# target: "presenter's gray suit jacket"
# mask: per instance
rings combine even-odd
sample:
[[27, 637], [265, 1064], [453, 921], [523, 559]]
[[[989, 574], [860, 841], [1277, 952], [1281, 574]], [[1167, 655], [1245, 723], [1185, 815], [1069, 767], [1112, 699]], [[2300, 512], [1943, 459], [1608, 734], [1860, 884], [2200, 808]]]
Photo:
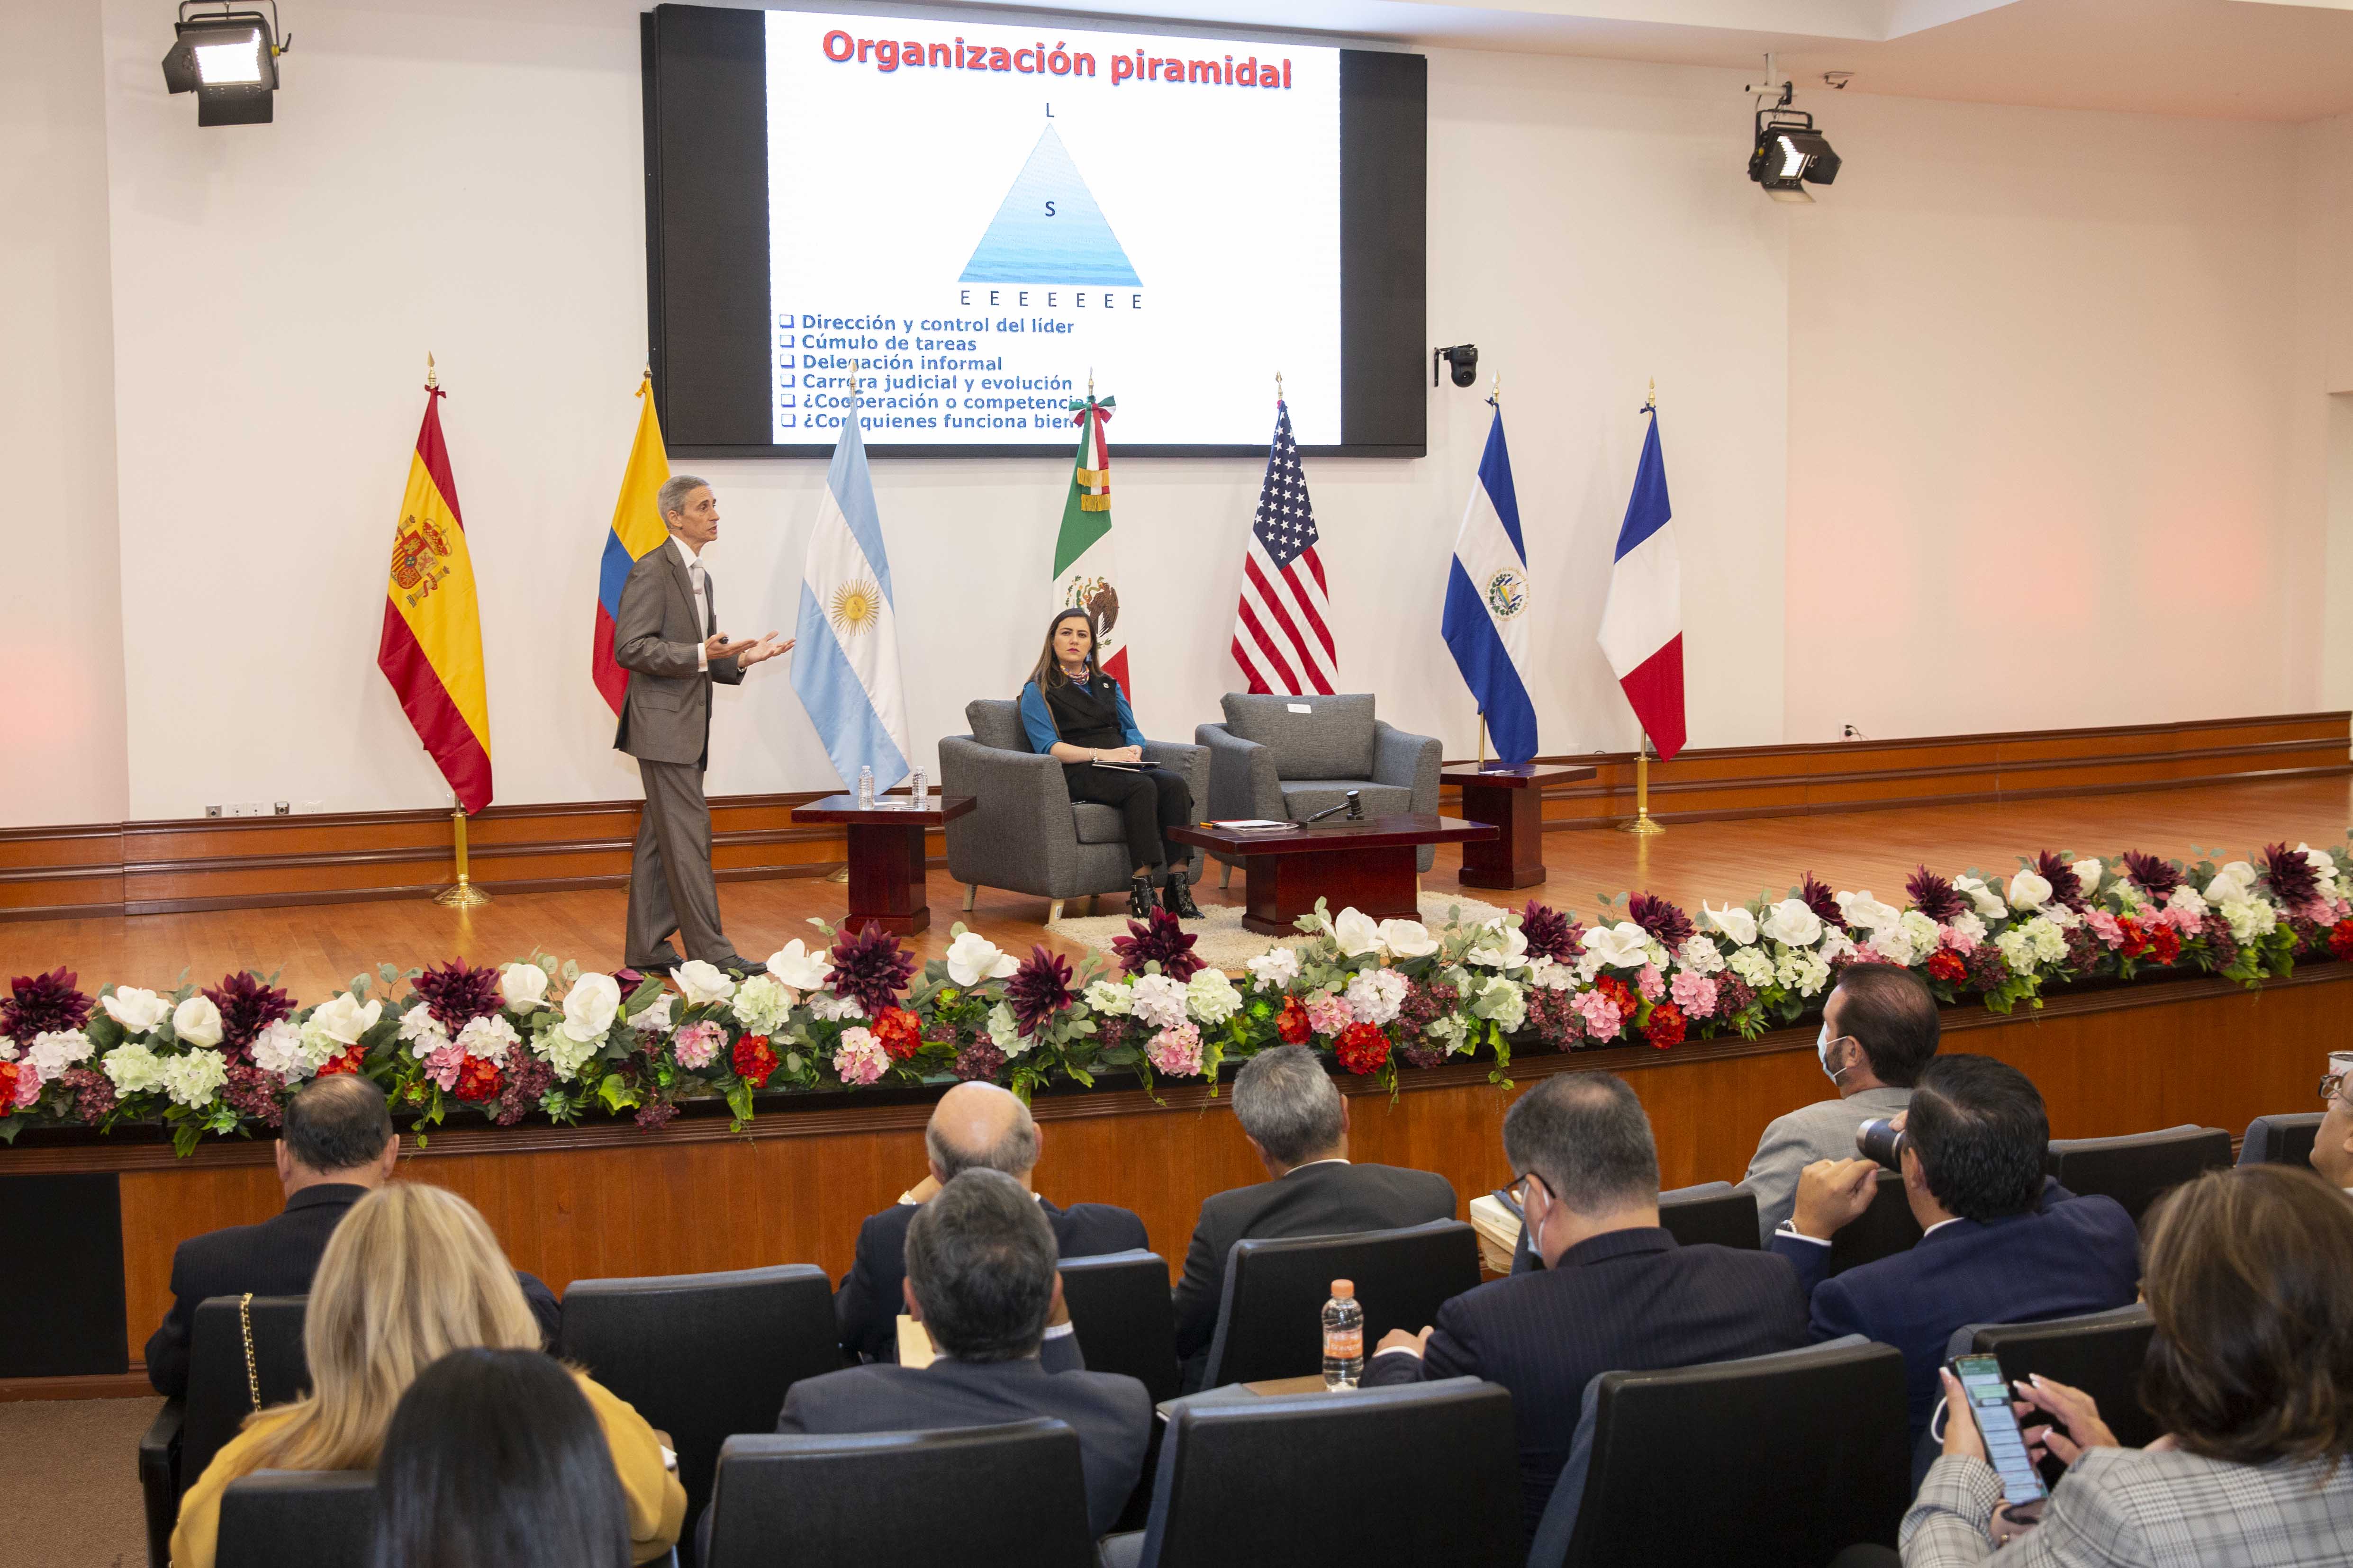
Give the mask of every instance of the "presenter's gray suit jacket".
[[1741, 1186], [1756, 1194], [1762, 1246], [1769, 1246], [1774, 1232], [1791, 1216], [1799, 1177], [1805, 1166], [1817, 1161], [1857, 1158], [1856, 1131], [1863, 1121], [1892, 1117], [1908, 1108], [1912, 1091], [1906, 1089], [1879, 1088], [1861, 1091], [1852, 1097], [1813, 1103], [1773, 1121], [1765, 1131]]
[[[614, 658], [630, 675], [614, 745], [641, 761], [707, 766], [712, 681], [740, 684], [744, 676], [734, 657], [710, 660], [707, 674], [697, 669], [697, 649], [709, 632], [697, 629], [692, 587], [674, 541], [668, 540], [636, 562], [625, 582], [616, 623]], [[716, 630], [715, 590], [706, 569], [705, 592], [712, 630]]]

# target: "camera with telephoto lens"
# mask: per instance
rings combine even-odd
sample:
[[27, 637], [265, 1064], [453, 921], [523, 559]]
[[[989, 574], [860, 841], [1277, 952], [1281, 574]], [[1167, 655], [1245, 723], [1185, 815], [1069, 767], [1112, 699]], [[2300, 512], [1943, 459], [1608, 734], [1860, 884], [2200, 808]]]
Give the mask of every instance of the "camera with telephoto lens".
[[1855, 1140], [1859, 1154], [1891, 1171], [1901, 1171], [1901, 1153], [1908, 1145], [1908, 1134], [1893, 1126], [1893, 1118], [1867, 1120], [1858, 1127]]

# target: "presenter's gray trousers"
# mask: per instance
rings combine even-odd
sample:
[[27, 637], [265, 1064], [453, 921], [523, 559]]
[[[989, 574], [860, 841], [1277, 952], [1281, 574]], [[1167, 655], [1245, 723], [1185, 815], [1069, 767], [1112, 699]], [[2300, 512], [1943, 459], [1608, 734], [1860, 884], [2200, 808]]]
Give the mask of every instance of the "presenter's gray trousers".
[[711, 857], [712, 833], [702, 766], [696, 763], [672, 763], [638, 759], [645, 798], [630, 875], [625, 963], [638, 969], [663, 959], [667, 938], [674, 930], [681, 935], [684, 957], [723, 965], [738, 957], [723, 931]]

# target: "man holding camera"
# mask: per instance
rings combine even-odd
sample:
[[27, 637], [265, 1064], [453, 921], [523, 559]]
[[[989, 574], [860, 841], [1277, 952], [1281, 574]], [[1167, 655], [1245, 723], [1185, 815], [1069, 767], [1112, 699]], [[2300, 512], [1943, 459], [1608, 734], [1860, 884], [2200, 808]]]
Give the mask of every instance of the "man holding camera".
[[1766, 1130], [1741, 1185], [1757, 1196], [1762, 1246], [1790, 1218], [1800, 1174], [1810, 1163], [1852, 1158], [1857, 1130], [1865, 1121], [1897, 1116], [1910, 1104], [1913, 1085], [1938, 1048], [1939, 1021], [1936, 1002], [1924, 982], [1907, 969], [1886, 963], [1850, 963], [1825, 1003], [1818, 1049], [1822, 1068], [1840, 1097], [1808, 1105], [1777, 1119]]
[[2049, 1124], [2040, 1092], [2021, 1072], [1989, 1057], [1938, 1056], [1921, 1073], [1894, 1149], [1909, 1205], [1924, 1233], [1915, 1247], [1825, 1279], [1832, 1236], [1871, 1206], [1881, 1165], [1871, 1158], [1822, 1161], [1806, 1167], [1798, 1183], [1793, 1219], [1772, 1237], [1769, 1247], [1791, 1262], [1810, 1296], [1811, 1334], [1819, 1342], [1857, 1332], [1904, 1352], [1913, 1439], [1926, 1429], [1937, 1395], [1937, 1375], [1951, 1332], [1968, 1323], [2031, 1321], [2126, 1306], [2137, 1300], [2139, 1255], [2137, 1228], [2122, 1206], [2107, 1196], [2076, 1196], [2042, 1174]]

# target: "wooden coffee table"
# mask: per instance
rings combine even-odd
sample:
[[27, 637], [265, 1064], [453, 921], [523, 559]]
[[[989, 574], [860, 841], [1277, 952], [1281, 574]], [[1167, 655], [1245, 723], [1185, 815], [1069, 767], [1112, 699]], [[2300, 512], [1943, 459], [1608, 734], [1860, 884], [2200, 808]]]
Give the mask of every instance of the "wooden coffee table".
[[1531, 763], [1513, 765], [1497, 763], [1478, 765], [1463, 764], [1442, 769], [1440, 783], [1460, 787], [1461, 810], [1466, 819], [1496, 826], [1500, 836], [1487, 842], [1465, 843], [1459, 881], [1465, 887], [1509, 889], [1544, 882], [1547, 872], [1543, 861], [1541, 797], [1546, 786], [1595, 778], [1598, 771], [1593, 767]]
[[1429, 814], [1396, 814], [1351, 822], [1337, 816], [1315, 825], [1254, 832], [1196, 824], [1168, 829], [1168, 837], [1239, 860], [1244, 869], [1245, 929], [1266, 935], [1293, 935], [1298, 917], [1311, 912], [1320, 897], [1333, 916], [1350, 906], [1375, 919], [1419, 919], [1417, 857], [1422, 845], [1470, 843], [1495, 838], [1497, 826]]
[[930, 794], [924, 809], [914, 809], [909, 795], [882, 795], [872, 808], [860, 809], [853, 794], [828, 795], [795, 809], [790, 817], [796, 825], [843, 825], [848, 832], [849, 908], [842, 929], [854, 932], [871, 921], [902, 937], [926, 930], [930, 922], [926, 891], [925, 833], [976, 809], [975, 796]]

